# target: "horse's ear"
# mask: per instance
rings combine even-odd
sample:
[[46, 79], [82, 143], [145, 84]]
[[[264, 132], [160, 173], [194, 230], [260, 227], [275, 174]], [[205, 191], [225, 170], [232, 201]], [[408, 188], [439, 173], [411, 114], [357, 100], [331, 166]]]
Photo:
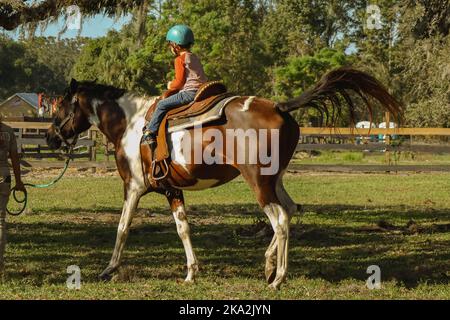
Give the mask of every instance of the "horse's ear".
[[78, 87], [78, 83], [77, 80], [76, 80], [72, 78], [70, 84], [70, 91], [71, 93], [75, 93]]

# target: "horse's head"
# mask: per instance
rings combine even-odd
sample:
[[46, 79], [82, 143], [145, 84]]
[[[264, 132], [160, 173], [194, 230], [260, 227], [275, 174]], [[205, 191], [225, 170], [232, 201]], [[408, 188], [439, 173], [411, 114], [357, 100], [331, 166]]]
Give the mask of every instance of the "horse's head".
[[69, 144], [68, 140], [76, 137], [81, 133], [90, 128], [89, 116], [92, 110], [90, 106], [90, 100], [86, 91], [75, 79], [72, 79], [70, 85], [58, 106], [58, 110], [54, 116], [52, 125], [48, 130], [46, 134], [46, 139], [50, 148], [55, 149], [59, 149], [64, 141], [65, 145]]
[[93, 83], [78, 82], [73, 78], [70, 85], [58, 106], [58, 110], [54, 117], [52, 126], [48, 130], [46, 134], [46, 139], [50, 148], [55, 149], [59, 149], [64, 141], [65, 145], [69, 144], [68, 140], [76, 137], [81, 133], [89, 129], [91, 125], [89, 118], [91, 117], [94, 111], [91, 105], [93, 99], [91, 95], [90, 85], [95, 85]]

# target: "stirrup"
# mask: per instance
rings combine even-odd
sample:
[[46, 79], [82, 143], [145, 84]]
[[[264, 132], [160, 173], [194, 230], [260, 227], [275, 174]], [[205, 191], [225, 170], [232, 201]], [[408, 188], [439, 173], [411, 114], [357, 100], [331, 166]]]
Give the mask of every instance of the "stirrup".
[[[167, 177], [167, 176], [169, 172], [169, 167], [165, 158], [161, 161], [153, 160], [151, 166], [151, 176], [152, 180], [157, 181], [161, 180]], [[163, 167], [160, 167], [161, 171], [163, 171], [163, 176], [156, 177], [155, 174], [156, 164], [160, 162], [164, 162], [163, 163], [165, 167], [165, 170], [163, 170]]]

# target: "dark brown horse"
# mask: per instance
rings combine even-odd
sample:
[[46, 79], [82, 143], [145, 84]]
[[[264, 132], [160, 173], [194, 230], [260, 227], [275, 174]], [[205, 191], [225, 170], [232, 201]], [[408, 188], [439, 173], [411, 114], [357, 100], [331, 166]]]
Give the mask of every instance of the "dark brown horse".
[[[166, 195], [175, 219], [177, 230], [186, 252], [188, 271], [186, 281], [193, 281], [198, 268], [198, 263], [192, 247], [182, 191], [183, 189], [200, 190], [227, 183], [241, 174], [256, 195], [257, 201], [268, 217], [274, 231], [274, 236], [265, 254], [266, 260], [265, 272], [267, 280], [272, 287], [278, 288], [286, 277], [288, 261], [289, 223], [293, 215], [297, 210], [297, 206], [284, 189], [282, 178], [299, 140], [299, 127], [289, 112], [301, 108], [316, 108], [328, 119], [334, 121], [341, 112], [355, 119], [357, 107], [352, 92], [358, 96], [365, 108], [372, 112], [371, 102], [375, 101], [395, 116], [400, 116], [400, 105], [376, 79], [366, 73], [348, 68], [341, 68], [328, 73], [312, 88], [304, 92], [299, 98], [283, 103], [276, 103], [256, 97], [240, 97], [233, 100], [225, 107], [223, 117], [200, 128], [176, 131], [168, 135], [168, 143], [171, 150], [171, 172], [167, 182], [171, 185], [169, 191], [145, 186], [141, 164], [140, 147], [145, 111], [154, 100], [127, 93], [123, 90], [90, 82], [72, 81], [56, 115], [52, 126], [47, 133], [47, 140], [50, 147], [57, 149], [64, 143], [95, 124], [115, 146], [115, 154], [118, 170], [124, 183], [124, 203], [114, 251], [110, 263], [100, 276], [107, 280], [119, 266], [132, 219], [140, 197], [152, 191]], [[212, 139], [216, 141], [222, 139], [222, 149], [216, 144], [212, 149], [211, 144]], [[257, 148], [264, 149], [264, 154], [271, 157], [263, 158]], [[196, 129], [201, 139], [194, 138]], [[194, 154], [199, 150], [200, 158]]]

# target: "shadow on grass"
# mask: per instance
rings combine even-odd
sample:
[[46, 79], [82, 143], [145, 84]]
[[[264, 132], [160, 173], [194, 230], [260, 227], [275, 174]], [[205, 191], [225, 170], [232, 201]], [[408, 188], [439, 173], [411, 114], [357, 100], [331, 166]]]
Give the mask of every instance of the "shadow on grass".
[[[338, 206], [306, 206], [307, 217], [302, 218], [304, 222], [291, 224], [289, 277], [321, 278], [333, 282], [349, 279], [366, 280], [369, 275], [365, 272], [369, 265], [379, 265], [382, 271], [382, 280], [395, 280], [411, 288], [423, 283], [449, 284], [450, 238], [450, 213], [448, 209], [434, 210], [399, 207], [363, 207], [342, 205]], [[109, 260], [113, 249], [116, 234], [118, 217], [100, 221], [95, 220], [96, 214], [117, 213], [117, 208], [104, 208], [100, 210], [69, 209], [55, 209], [51, 222], [23, 222], [19, 220], [10, 226], [8, 274], [13, 279], [33, 278], [35, 284], [60, 283], [66, 279], [65, 268], [73, 263], [85, 269], [84, 280], [94, 282]], [[257, 277], [263, 281], [264, 254], [272, 234], [242, 237], [242, 228], [250, 228], [252, 219], [262, 218], [263, 214], [255, 204], [240, 205], [198, 205], [188, 207], [191, 220], [192, 241], [201, 265], [200, 277], [214, 276], [221, 277]], [[184, 276], [184, 251], [169, 213], [166, 208], [155, 208], [150, 211], [157, 215], [152, 217], [139, 215], [139, 221], [133, 225], [125, 251], [123, 265], [137, 277], [171, 279]], [[402, 232], [402, 228], [385, 229], [373, 228], [374, 221], [394, 219], [396, 224], [404, 224], [413, 219], [423, 224], [417, 232]], [[88, 219], [66, 219], [81, 211]], [[340, 219], [334, 225], [328, 221]], [[443, 227], [435, 228], [436, 223]]]

